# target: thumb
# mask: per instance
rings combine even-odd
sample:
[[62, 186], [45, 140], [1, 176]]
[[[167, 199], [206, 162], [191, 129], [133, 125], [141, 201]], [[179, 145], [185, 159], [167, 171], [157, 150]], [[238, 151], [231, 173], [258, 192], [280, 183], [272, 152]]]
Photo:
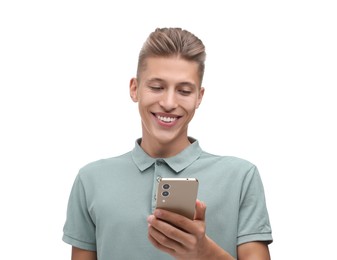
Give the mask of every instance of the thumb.
[[196, 208], [195, 213], [194, 220], [205, 220], [206, 210], [206, 204], [197, 199], [196, 202]]

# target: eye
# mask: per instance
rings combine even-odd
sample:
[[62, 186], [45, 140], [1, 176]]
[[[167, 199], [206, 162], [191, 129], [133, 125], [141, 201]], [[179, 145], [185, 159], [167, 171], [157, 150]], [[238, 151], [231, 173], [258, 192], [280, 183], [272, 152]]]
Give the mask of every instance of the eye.
[[157, 92], [162, 90], [164, 88], [161, 86], [156, 86], [152, 85], [154, 86], [149, 86], [149, 88], [153, 91]]
[[183, 90], [178, 90], [178, 92], [182, 95], [187, 96], [191, 94], [193, 92], [189, 90], [185, 90], [181, 89]]

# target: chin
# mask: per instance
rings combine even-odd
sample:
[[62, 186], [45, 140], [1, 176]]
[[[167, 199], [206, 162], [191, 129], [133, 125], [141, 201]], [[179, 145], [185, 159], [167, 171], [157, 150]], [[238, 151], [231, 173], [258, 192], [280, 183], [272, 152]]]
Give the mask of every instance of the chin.
[[155, 139], [156, 139], [158, 143], [163, 144], [169, 144], [173, 142], [176, 138], [177, 137], [159, 135], [160, 136], [156, 136]]
[[182, 139], [182, 135], [177, 133], [158, 133], [154, 135], [154, 137], [157, 141], [158, 143], [163, 144], [171, 144], [171, 143], [176, 141], [180, 139]]

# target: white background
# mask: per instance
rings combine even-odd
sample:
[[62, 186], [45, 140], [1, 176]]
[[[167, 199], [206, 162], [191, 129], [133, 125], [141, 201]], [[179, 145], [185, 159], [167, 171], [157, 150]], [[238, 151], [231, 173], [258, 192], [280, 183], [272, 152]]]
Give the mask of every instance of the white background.
[[336, 116], [337, 106], [335, 90], [337, 86], [337, 10], [335, 1], [181, 1], [36, 1], [5, 1], [0, 2], [0, 139], [0, 184], [2, 253], [8, 254], [6, 259], [70, 259], [70, 246], [61, 241], [68, 197], [74, 179], [80, 167], [91, 161], [121, 154], [133, 148], [134, 140], [141, 135], [137, 105], [130, 100], [128, 92], [129, 79], [135, 75], [138, 53], [147, 35], [157, 27], [182, 27], [191, 31], [202, 39], [208, 49], [204, 85], [206, 92], [203, 102], [190, 126], [190, 135], [199, 139], [203, 149], [213, 153], [238, 156], [249, 160], [258, 166], [264, 183], [273, 232], [274, 242], [270, 247], [272, 259], [331, 259], [335, 256], [336, 212], [336, 187], [335, 181], [337, 159]]

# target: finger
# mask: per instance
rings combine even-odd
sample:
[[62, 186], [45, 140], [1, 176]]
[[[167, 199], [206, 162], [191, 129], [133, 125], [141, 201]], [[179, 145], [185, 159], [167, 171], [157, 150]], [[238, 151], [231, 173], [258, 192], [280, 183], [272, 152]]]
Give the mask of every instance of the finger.
[[162, 245], [149, 234], [148, 233], [148, 238], [152, 245], [158, 249], [162, 251], [171, 255], [174, 253], [174, 250], [170, 248], [168, 248]]
[[200, 201], [201, 200], [197, 200], [196, 203], [196, 209], [194, 218], [195, 220], [199, 220], [203, 221], [205, 220], [206, 210], [206, 205], [205, 203]]
[[[190, 234], [183, 231], [178, 227], [174, 224], [169, 223], [167, 220], [163, 220], [156, 217], [152, 215], [153, 216], [148, 217], [148, 222], [152, 228], [164, 235], [166, 237], [180, 244], [184, 244], [185, 241], [189, 239], [190, 235]], [[157, 237], [160, 238], [160, 237], [157, 233]], [[175, 214], [179, 217], [181, 215]], [[167, 212], [170, 213], [172, 212]]]
[[[168, 211], [160, 209], [156, 209], [154, 212], [155, 217], [164, 221], [163, 223], [169, 223], [170, 226], [173, 226], [177, 228], [176, 231], [180, 231], [182, 232], [181, 239], [179, 242], [189, 240], [190, 238], [189, 234], [199, 234], [201, 229], [200, 229], [203, 225], [197, 221], [190, 220], [190, 219], [178, 214]], [[179, 234], [175, 234], [173, 235], [177, 235]]]
[[187, 228], [189, 224], [193, 222], [193, 221], [177, 213], [161, 209], [156, 209], [153, 214], [158, 219], [160, 219], [172, 225], [181, 230], [186, 231], [187, 231], [186, 226]]
[[151, 243], [157, 248], [165, 252], [170, 254], [174, 254], [175, 252], [182, 251], [183, 247], [180, 243], [168, 237], [164, 234], [159, 231], [155, 228], [153, 226], [149, 225], [148, 232], [148, 237]]

